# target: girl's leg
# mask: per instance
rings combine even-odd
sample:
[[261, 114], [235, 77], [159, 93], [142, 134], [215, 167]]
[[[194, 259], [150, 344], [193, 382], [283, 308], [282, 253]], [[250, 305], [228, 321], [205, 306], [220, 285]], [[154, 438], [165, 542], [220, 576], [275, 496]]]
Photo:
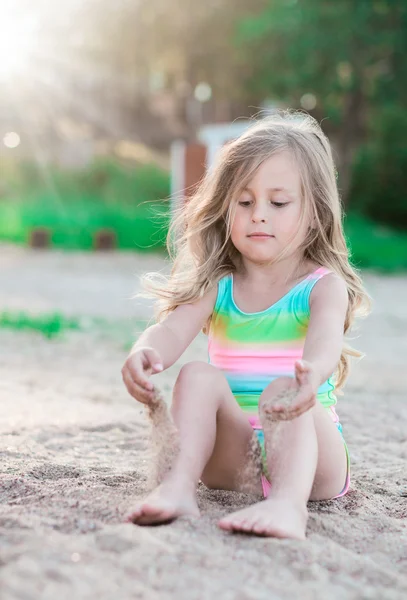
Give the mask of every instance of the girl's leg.
[[[196, 488], [200, 479], [210, 487], [234, 490], [238, 490], [240, 475], [248, 460], [248, 452], [253, 433], [247, 418], [238, 405], [223, 374], [216, 368], [206, 363], [196, 361], [185, 365], [181, 370], [174, 388], [172, 407], [173, 418], [179, 432], [179, 452], [170, 471], [166, 475], [160, 485], [134, 510], [129, 520], [139, 524], [149, 524], [167, 521], [186, 514], [200, 516], [196, 500]], [[260, 480], [255, 492], [261, 493]]]
[[276, 379], [275, 390], [268, 389], [268, 398], [261, 397], [259, 406], [260, 416], [264, 430], [265, 439], [271, 483], [270, 493], [266, 501], [254, 505], [247, 509], [234, 513], [220, 522], [220, 526], [225, 529], [252, 532], [256, 534], [304, 539], [307, 519], [307, 503], [309, 499], [316, 500], [329, 499], [340, 493], [345, 483], [347, 471], [347, 457], [342, 439], [334, 423], [326, 410], [318, 403], [311, 409], [295, 419], [288, 421], [271, 421], [266, 414], [267, 399], [278, 394], [287, 385], [283, 378]]

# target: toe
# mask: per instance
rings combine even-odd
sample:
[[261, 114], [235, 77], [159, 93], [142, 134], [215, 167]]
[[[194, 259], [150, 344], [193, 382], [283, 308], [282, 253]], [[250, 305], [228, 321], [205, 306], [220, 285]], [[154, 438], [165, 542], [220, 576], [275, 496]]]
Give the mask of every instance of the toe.
[[241, 529], [242, 523], [242, 518], [239, 516], [235, 516], [231, 521], [232, 529], [238, 531]]
[[244, 518], [246, 519], [241, 519], [239, 525], [239, 529], [246, 532], [252, 530], [252, 519], [248, 518]]
[[264, 519], [259, 519], [255, 524], [253, 528], [253, 532], [259, 535], [263, 535], [266, 534], [267, 530], [267, 520], [263, 518]]
[[166, 523], [171, 520], [175, 518], [173, 515], [169, 515], [168, 512], [160, 511], [153, 514], [144, 514], [139, 517], [135, 522], [136, 524], [141, 525], [153, 525], [162, 523]]
[[218, 522], [218, 526], [222, 529], [229, 531], [233, 529], [232, 524], [229, 518], [223, 518]]
[[222, 520], [218, 521], [218, 527], [220, 527], [222, 529], [230, 529], [231, 525], [230, 526], [230, 521], [227, 519], [220, 519]]
[[160, 518], [162, 511], [157, 507], [151, 504], [143, 504], [136, 509], [131, 516], [131, 521], [136, 524], [141, 525], [146, 524], [153, 523]]
[[141, 514], [148, 516], [154, 516], [162, 512], [162, 507], [158, 507], [153, 503], [146, 503], [142, 505], [140, 513]]
[[127, 518], [126, 521], [130, 522], [134, 522], [134, 520], [138, 518], [142, 513], [142, 509], [141, 506], [139, 506], [130, 513]]
[[261, 523], [261, 518], [257, 517], [256, 517], [250, 520], [250, 527], [249, 531], [257, 532], [256, 531], [256, 526], [257, 528], [260, 521]]

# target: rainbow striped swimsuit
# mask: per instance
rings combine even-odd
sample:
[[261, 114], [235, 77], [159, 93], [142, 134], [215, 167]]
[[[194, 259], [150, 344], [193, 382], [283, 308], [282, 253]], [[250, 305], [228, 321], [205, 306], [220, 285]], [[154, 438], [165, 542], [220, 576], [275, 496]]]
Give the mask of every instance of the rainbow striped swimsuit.
[[[223, 277], [218, 283], [218, 292], [208, 334], [208, 348], [209, 362], [223, 372], [238, 403], [247, 416], [258, 437], [264, 454], [264, 436], [258, 416], [258, 404], [260, 395], [270, 382], [281, 375], [294, 377], [295, 361], [302, 358], [304, 345], [310, 317], [309, 301], [311, 292], [316, 282], [331, 271], [321, 267], [296, 285], [270, 307], [260, 312], [246, 313], [239, 309], [235, 303], [233, 295], [233, 273]], [[317, 400], [327, 409], [342, 435], [342, 428], [334, 407], [337, 402], [333, 375], [318, 388]], [[344, 495], [349, 485], [349, 454], [345, 443], [348, 460], [348, 476], [344, 491], [339, 495]]]
[[[297, 285], [270, 307], [262, 311], [253, 313], [245, 313], [236, 306], [233, 295], [233, 275], [229, 274], [219, 281], [217, 298], [214, 308], [208, 336], [209, 362], [223, 372], [238, 403], [244, 412], [257, 415], [258, 401], [259, 397], [267, 385], [277, 377], [286, 376], [294, 376], [294, 362], [302, 357], [310, 315], [309, 298], [313, 287], [318, 280], [331, 271], [321, 267]], [[335, 389], [332, 376], [319, 387], [317, 398], [327, 408], [336, 404]]]

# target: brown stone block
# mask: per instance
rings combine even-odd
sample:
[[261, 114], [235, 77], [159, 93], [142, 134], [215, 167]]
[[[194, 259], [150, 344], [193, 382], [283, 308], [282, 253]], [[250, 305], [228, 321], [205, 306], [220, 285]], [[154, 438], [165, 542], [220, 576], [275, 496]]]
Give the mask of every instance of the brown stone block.
[[50, 246], [51, 238], [50, 230], [46, 228], [35, 228], [30, 231], [29, 239], [29, 243], [30, 247], [35, 248], [46, 248]]
[[112, 250], [117, 247], [117, 240], [116, 231], [109, 229], [103, 229], [98, 231], [94, 235], [94, 241], [93, 245], [95, 250], [101, 251]]

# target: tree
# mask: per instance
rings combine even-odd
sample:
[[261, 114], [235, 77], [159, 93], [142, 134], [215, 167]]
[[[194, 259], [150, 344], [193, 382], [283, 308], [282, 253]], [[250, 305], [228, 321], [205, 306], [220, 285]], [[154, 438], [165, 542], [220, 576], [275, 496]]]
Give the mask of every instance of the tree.
[[313, 94], [317, 101], [314, 114], [318, 118], [329, 118], [324, 123], [326, 130], [337, 131], [339, 159], [340, 185], [343, 197], [347, 199], [350, 186], [352, 160], [354, 152], [370, 129], [370, 124], [377, 119], [384, 102], [405, 103], [407, 91], [407, 68], [405, 58], [407, 47], [407, 4], [402, 0], [341, 0], [334, 2], [327, 0], [265, 0], [263, 9], [258, 15], [241, 20], [237, 40], [253, 69], [247, 83], [260, 95], [284, 98], [289, 105], [299, 107], [304, 94]]

